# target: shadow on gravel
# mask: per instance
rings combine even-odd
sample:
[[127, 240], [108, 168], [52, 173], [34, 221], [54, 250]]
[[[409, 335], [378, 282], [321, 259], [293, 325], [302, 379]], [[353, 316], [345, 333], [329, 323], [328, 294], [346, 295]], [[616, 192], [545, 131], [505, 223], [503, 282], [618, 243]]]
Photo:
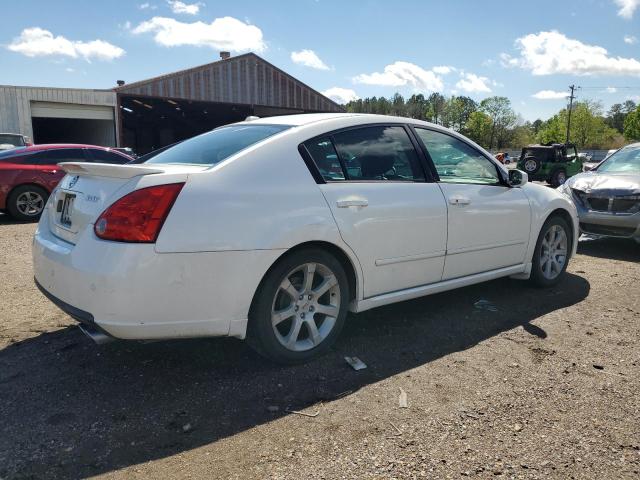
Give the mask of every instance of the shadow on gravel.
[[617, 260], [632, 262], [636, 262], [640, 261], [640, 245], [633, 240], [614, 238], [599, 238], [595, 239], [586, 237], [578, 242], [578, 254], [581, 254], [596, 257]]
[[[537, 337], [546, 338], [545, 331], [529, 323], [542, 315], [578, 303], [589, 294], [589, 283], [579, 276], [569, 275], [558, 287], [548, 290], [531, 289], [526, 283], [504, 279], [381, 308], [350, 317], [338, 343], [330, 354], [309, 364], [292, 367], [276, 366], [258, 357], [244, 343], [233, 339], [209, 339], [151, 343], [119, 342], [97, 348], [73, 326], [13, 344], [0, 351], [0, 478], [71, 478], [86, 477], [161, 458], [202, 446], [287, 415], [286, 409], [300, 409], [353, 392], [366, 385], [425, 364], [456, 351], [467, 349], [497, 334], [521, 326]], [[343, 360], [344, 355], [358, 355], [369, 367], [356, 373]], [[478, 299], [486, 299], [498, 309], [494, 312], [473, 307]]]
[[14, 218], [7, 214], [0, 212], [0, 227], [4, 225], [31, 224], [29, 223], [34, 224], [34, 229], [35, 227], [35, 223], [37, 222], [31, 221], [23, 221], [15, 220]]

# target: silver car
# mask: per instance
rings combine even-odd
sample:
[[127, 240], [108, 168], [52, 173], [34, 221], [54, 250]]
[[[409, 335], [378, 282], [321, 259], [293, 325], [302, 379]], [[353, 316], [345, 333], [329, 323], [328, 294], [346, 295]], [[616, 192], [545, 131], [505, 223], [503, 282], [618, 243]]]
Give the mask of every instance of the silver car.
[[634, 143], [622, 148], [614, 153], [592, 170], [573, 176], [558, 188], [563, 193], [573, 199], [579, 215], [581, 232], [593, 235], [629, 238], [633, 238], [640, 244], [640, 143]]

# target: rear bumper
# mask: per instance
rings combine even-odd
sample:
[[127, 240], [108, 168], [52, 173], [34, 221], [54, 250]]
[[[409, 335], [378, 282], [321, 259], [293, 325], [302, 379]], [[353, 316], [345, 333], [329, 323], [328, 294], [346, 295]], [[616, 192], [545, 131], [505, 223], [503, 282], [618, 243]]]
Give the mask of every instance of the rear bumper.
[[249, 308], [256, 289], [264, 273], [282, 252], [275, 250], [185, 253], [156, 253], [152, 244], [130, 244], [101, 241], [94, 236], [92, 228], [88, 228], [79, 235], [75, 245], [66, 242], [53, 235], [49, 230], [47, 216], [43, 215], [33, 241], [34, 276], [38, 286], [49, 299], [72, 317], [84, 324], [92, 325], [112, 337], [127, 339], [153, 339], [210, 336], [245, 336]]

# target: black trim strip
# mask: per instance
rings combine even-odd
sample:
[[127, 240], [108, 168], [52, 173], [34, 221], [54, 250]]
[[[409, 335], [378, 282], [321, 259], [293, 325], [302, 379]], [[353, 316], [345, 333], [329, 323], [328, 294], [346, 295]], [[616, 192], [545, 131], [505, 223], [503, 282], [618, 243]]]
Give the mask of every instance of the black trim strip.
[[95, 323], [93, 315], [69, 304], [56, 297], [47, 291], [34, 277], [35, 284], [42, 294], [64, 312], [79, 322], [100, 329]]

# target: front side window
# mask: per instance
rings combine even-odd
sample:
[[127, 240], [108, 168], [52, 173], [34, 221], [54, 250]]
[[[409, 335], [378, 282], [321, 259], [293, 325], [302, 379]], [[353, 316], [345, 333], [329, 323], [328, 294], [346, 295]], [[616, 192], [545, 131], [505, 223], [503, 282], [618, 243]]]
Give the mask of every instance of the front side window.
[[189, 164], [213, 166], [244, 149], [291, 127], [287, 125], [239, 124], [222, 127], [184, 141], [154, 156], [144, 163], [151, 164]]
[[495, 185], [499, 183], [497, 168], [492, 162], [479, 152], [469, 145], [449, 135], [442, 133], [422, 128], [415, 128], [416, 133], [424, 144], [433, 162], [441, 182], [450, 183], [462, 183]]
[[640, 174], [640, 145], [632, 145], [623, 148], [617, 151], [610, 156], [602, 163], [597, 167], [596, 171], [599, 172], [629, 174]]
[[424, 181], [425, 177], [419, 162], [419, 158], [407, 133], [402, 126], [373, 126], [343, 131], [333, 135], [336, 151], [340, 158], [346, 180], [363, 181]]

